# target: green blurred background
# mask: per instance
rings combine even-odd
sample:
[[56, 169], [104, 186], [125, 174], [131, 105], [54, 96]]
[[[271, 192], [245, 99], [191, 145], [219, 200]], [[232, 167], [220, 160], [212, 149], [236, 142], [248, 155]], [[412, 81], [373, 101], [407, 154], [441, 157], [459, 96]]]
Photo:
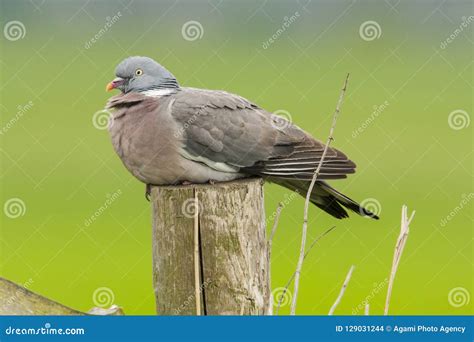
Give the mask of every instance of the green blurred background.
[[[129, 55], [145, 55], [156, 59], [175, 74], [182, 86], [222, 89], [242, 95], [269, 110], [290, 114], [293, 121], [321, 140], [326, 140], [332, 114], [346, 73], [352, 74], [336, 132], [334, 146], [346, 152], [358, 165], [358, 174], [331, 184], [356, 200], [370, 202], [380, 212], [380, 222], [354, 216], [341, 222], [316, 209], [311, 208], [308, 242], [334, 224], [337, 228], [318, 243], [304, 263], [297, 313], [302, 314], [327, 314], [351, 265], [355, 265], [354, 275], [336, 314], [363, 314], [362, 303], [369, 301], [372, 314], [382, 314], [394, 247], [399, 231], [401, 205], [405, 204], [416, 213], [394, 286], [390, 313], [395, 314], [471, 314], [473, 285], [472, 212], [472, 126], [468, 123], [473, 110], [473, 9], [471, 1], [256, 1], [47, 1], [1, 1], [1, 122], [1, 192], [0, 275], [62, 303], [84, 311], [94, 306], [93, 294], [98, 288], [107, 287], [127, 314], [154, 314], [151, 267], [151, 224], [149, 204], [143, 198], [144, 187], [127, 172], [113, 151], [107, 132], [93, 126], [93, 114], [102, 109], [110, 94], [103, 91], [107, 82], [114, 78], [115, 64]], [[275, 185], [266, 185], [266, 212], [270, 216], [280, 200], [286, 202], [274, 241], [272, 264], [272, 287], [278, 292], [294, 271], [298, 257], [304, 200]], [[198, 37], [182, 35], [183, 26], [190, 21], [198, 21]], [[92, 224], [85, 221], [105, 204], [108, 198], [115, 198]], [[19, 20], [19, 37], [6, 25]], [[13, 211], [11, 198], [21, 200], [18, 214]], [[290, 312], [287, 304], [280, 313]], [[370, 25], [376, 32], [370, 36]]]

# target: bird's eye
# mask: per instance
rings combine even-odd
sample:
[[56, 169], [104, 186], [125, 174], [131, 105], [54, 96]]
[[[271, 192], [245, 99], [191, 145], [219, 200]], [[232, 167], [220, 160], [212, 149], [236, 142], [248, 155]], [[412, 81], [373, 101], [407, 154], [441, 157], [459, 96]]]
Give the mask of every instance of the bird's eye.
[[143, 70], [142, 69], [138, 69], [135, 71], [135, 75], [139, 76], [143, 74]]

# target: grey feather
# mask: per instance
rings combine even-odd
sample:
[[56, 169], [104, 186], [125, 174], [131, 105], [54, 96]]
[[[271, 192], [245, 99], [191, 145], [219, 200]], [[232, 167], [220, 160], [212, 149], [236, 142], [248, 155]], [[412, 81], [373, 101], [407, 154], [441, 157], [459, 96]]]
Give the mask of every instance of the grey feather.
[[[275, 116], [242, 97], [222, 91], [216, 91], [179, 87], [174, 76], [156, 62], [142, 57], [134, 57], [124, 61], [117, 69], [117, 74], [123, 84], [122, 94], [111, 98], [108, 103], [108, 108], [114, 111], [114, 119], [110, 131], [114, 148], [128, 170], [141, 181], [148, 184], [174, 184], [186, 181], [201, 183], [209, 181], [224, 181], [254, 175], [260, 176], [305, 195], [313, 175], [321, 160], [325, 145], [291, 122], [281, 125]], [[342, 152], [334, 148], [328, 148], [316, 185], [311, 196], [311, 202], [338, 218], [347, 217], [344, 207], [363, 215], [377, 217], [362, 208], [354, 201], [329, 186], [324, 180], [345, 178], [355, 172], [356, 165]], [[132, 75], [138, 67], [144, 71], [139, 77]], [[162, 88], [172, 91], [156, 92], [152, 90]]]

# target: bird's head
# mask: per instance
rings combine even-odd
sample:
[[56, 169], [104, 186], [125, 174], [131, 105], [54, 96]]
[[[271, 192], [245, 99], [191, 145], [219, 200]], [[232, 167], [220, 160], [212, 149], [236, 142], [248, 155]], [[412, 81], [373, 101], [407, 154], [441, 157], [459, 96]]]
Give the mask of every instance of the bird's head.
[[108, 91], [115, 89], [119, 89], [123, 93], [147, 91], [153, 89], [162, 89], [179, 88], [176, 78], [165, 68], [151, 58], [138, 56], [135, 56], [124, 59], [116, 68], [115, 73], [116, 77], [114, 80], [107, 84], [106, 89]]

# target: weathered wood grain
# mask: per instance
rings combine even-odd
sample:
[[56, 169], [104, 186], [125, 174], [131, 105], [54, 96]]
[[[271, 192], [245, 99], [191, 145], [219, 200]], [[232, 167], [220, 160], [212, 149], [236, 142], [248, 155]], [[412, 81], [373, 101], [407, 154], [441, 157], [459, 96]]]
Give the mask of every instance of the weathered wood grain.
[[157, 312], [161, 315], [196, 315], [194, 251], [194, 196], [198, 199], [200, 286], [199, 290], [202, 314], [211, 315], [262, 315], [267, 313], [270, 304], [269, 267], [265, 223], [263, 192], [263, 180], [255, 178], [230, 182], [200, 185], [152, 187], [151, 195], [153, 212], [153, 273]]
[[26, 286], [21, 286], [1, 277], [0, 278], [0, 315], [102, 315], [124, 315], [123, 309], [115, 305], [108, 308], [104, 308], [94, 307], [86, 313], [70, 308], [33, 292], [27, 289]]
[[16, 284], [3, 278], [0, 278], [0, 315], [84, 315], [84, 313], [75, 310], [53, 301], [30, 291], [24, 287]]

